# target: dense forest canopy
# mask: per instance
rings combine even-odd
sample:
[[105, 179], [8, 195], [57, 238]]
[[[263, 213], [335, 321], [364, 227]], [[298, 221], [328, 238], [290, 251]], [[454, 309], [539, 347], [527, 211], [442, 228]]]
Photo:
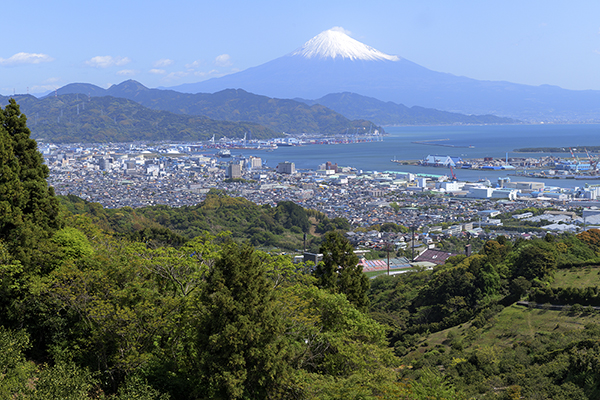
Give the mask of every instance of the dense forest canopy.
[[[74, 197], [57, 198], [46, 182], [48, 173], [17, 104], [12, 101], [0, 114], [0, 328], [0, 398], [45, 399], [407, 399], [597, 399], [600, 395], [600, 314], [600, 231], [593, 229], [579, 234], [511, 241], [502, 236], [482, 243], [477, 254], [452, 256], [441, 266], [367, 280], [351, 245], [337, 228], [350, 229], [344, 223], [286, 201], [274, 207], [263, 207], [213, 191], [199, 206], [175, 209], [162, 206], [108, 210]], [[323, 263], [294, 263], [280, 248], [298, 248], [306, 232], [312, 248], [323, 253]]]

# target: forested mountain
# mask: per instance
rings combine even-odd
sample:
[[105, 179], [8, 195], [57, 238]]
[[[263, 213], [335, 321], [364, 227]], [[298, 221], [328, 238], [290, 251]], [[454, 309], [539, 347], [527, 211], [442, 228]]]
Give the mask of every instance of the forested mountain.
[[[114, 400], [283, 399], [373, 400], [378, 399], [531, 399], [598, 399], [600, 393], [600, 289], [600, 230], [592, 229], [581, 233], [511, 241], [502, 236], [486, 241], [477, 254], [454, 256], [432, 269], [417, 268], [403, 274], [367, 280], [349, 242], [336, 230], [318, 236], [316, 230], [334, 226], [321, 215], [287, 201], [265, 208], [213, 191], [201, 206], [172, 210], [164, 206], [109, 210], [73, 197], [58, 199], [47, 185], [48, 171], [15, 101], [0, 111], [0, 272], [0, 399]], [[309, 263], [294, 264], [288, 255], [256, 249], [252, 245], [271, 234], [294, 240], [306, 232], [317, 239], [324, 260], [316, 266]]]
[[93, 85], [79, 84], [71, 84], [59, 89], [57, 94], [76, 93], [94, 96], [105, 95], [129, 99], [151, 109], [168, 111], [179, 114], [199, 115], [218, 120], [241, 122], [250, 122], [262, 125], [279, 133], [283, 132], [294, 134], [307, 133], [338, 134], [358, 128], [368, 131], [372, 125], [369, 121], [361, 120], [352, 121], [322, 105], [310, 105], [293, 100], [271, 98], [250, 93], [240, 89], [228, 89], [212, 94], [204, 93], [192, 94], [166, 90], [150, 89], [133, 80], [129, 80], [105, 90]]
[[[277, 136], [277, 133], [261, 125], [249, 122], [218, 121], [206, 117], [177, 114], [166, 111], [153, 110], [127, 99], [108, 96], [90, 98], [76, 94], [66, 94], [38, 99], [32, 96], [16, 96], [15, 98], [24, 113], [29, 116], [28, 123], [34, 138], [56, 143], [73, 142], [117, 142], [147, 140], [166, 140], [189, 141], [207, 140], [213, 137], [243, 137], [246, 132], [252, 132], [254, 138], [269, 138]], [[8, 103], [8, 98], [0, 98], [0, 101]]]
[[316, 100], [295, 99], [311, 105], [321, 104], [351, 119], [365, 119], [381, 125], [429, 125], [474, 124], [508, 124], [520, 122], [510, 118], [498, 117], [494, 115], [468, 115], [415, 106], [409, 107], [389, 101], [384, 102], [374, 98], [363, 96], [353, 93], [346, 92], [329, 94]]

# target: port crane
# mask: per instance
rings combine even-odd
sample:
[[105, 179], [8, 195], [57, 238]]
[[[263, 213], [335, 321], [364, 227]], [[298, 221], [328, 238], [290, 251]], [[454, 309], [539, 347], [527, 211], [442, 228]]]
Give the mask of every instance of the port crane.
[[580, 171], [579, 170], [580, 162], [579, 158], [575, 155], [572, 149], [573, 148], [569, 148], [571, 154], [573, 158], [576, 162], [576, 172]]
[[453, 170], [453, 167], [450, 165], [451, 180], [454, 181], [458, 181], [458, 180]]
[[573, 148], [569, 148], [571, 154], [573, 159], [577, 161], [577, 163], [579, 163], [579, 159], [578, 158], [574, 153], [572, 149]]
[[597, 169], [598, 159], [592, 157], [586, 147], [585, 151], [589, 160], [591, 169], [593, 171], [597, 171]]

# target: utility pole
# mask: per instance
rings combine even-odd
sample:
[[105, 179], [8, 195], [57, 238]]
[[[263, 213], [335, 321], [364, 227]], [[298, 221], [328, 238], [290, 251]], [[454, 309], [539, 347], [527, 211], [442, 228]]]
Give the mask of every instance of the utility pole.
[[411, 241], [412, 253], [412, 257], [411, 261], [414, 262], [415, 257], [414, 256], [414, 235], [415, 227], [413, 224], [411, 227], [412, 232]]
[[389, 277], [390, 273], [390, 243], [388, 242], [386, 242], [387, 260], [387, 274]]

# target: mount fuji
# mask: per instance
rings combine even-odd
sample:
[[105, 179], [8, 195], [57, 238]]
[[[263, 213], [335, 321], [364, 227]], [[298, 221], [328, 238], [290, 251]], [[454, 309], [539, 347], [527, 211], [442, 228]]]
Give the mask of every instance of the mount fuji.
[[191, 93], [207, 92], [212, 93], [226, 89], [243, 89], [250, 92], [277, 98], [293, 98], [316, 99], [332, 93], [351, 92], [383, 101], [468, 114], [490, 114], [532, 121], [600, 121], [600, 91], [576, 91], [548, 85], [533, 86], [500, 81], [482, 81], [446, 73], [433, 71], [401, 57], [383, 53], [350, 37], [340, 30], [335, 28], [319, 34], [291, 53], [258, 66], [225, 76], [191, 84], [186, 84], [169, 88], [177, 91]]

